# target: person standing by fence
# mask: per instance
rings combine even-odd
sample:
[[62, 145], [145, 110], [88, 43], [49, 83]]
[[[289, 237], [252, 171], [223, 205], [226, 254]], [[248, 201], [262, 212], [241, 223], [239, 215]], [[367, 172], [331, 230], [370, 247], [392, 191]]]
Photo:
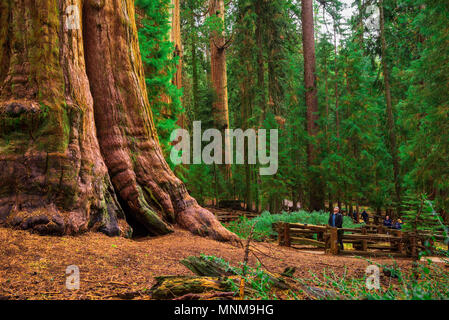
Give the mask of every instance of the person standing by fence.
[[363, 209], [362, 215], [361, 213], [362, 218], [367, 225], [369, 220], [368, 214], [365, 209], [364, 211]]
[[[340, 211], [339, 207], [335, 207], [332, 214], [331, 212], [329, 218], [328, 222], [329, 226], [338, 228], [342, 228], [343, 222], [343, 217]], [[343, 230], [338, 230], [338, 241], [340, 245], [340, 249], [343, 250], [344, 248], [342, 238], [343, 234]]]

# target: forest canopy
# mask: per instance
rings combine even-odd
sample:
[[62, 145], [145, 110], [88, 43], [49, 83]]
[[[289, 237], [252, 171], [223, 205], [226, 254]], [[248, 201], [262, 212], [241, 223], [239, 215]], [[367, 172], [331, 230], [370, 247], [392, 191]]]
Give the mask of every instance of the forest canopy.
[[[278, 213], [284, 199], [290, 199], [311, 210], [321, 210], [336, 203], [350, 212], [360, 205], [366, 205], [376, 212], [386, 211], [397, 216], [407, 210], [407, 198], [426, 194], [446, 219], [449, 208], [448, 179], [448, 98], [448, 9], [446, 1], [400, 0], [313, 1], [313, 24], [316, 67], [315, 73], [317, 106], [314, 115], [315, 131], [311, 132], [307, 127], [310, 117], [305, 97], [307, 92], [305, 62], [303, 2], [294, 0], [238, 0], [226, 2], [222, 21], [209, 13], [211, 6], [223, 1], [182, 0], [180, 4], [182, 56], [182, 109], [177, 109], [178, 93], [172, 92], [173, 111], [169, 117], [161, 117], [159, 134], [161, 141], [168, 141], [169, 134], [176, 126], [174, 119], [182, 114], [185, 119], [184, 126], [191, 132], [193, 121], [202, 121], [203, 127], [214, 127], [216, 123], [212, 107], [217, 98], [213, 79], [220, 76], [212, 69], [214, 44], [211, 39], [217, 32], [221, 35], [227, 70], [228, 117], [231, 128], [279, 128], [279, 171], [273, 176], [259, 176], [258, 164], [232, 165], [230, 176], [217, 165], [181, 165], [174, 169], [186, 183], [193, 196], [203, 203], [211, 199], [242, 199], [250, 210], [265, 209]], [[165, 20], [170, 22], [170, 12], [154, 8], [150, 13], [155, 24], [165, 12]], [[312, 145], [315, 158], [310, 163], [308, 147]], [[154, 81], [154, 74], [147, 74], [147, 81]], [[163, 46], [155, 47], [163, 55]], [[141, 36], [141, 47], [147, 47]], [[165, 55], [170, 62], [174, 55]], [[171, 63], [161, 62], [162, 67]]]

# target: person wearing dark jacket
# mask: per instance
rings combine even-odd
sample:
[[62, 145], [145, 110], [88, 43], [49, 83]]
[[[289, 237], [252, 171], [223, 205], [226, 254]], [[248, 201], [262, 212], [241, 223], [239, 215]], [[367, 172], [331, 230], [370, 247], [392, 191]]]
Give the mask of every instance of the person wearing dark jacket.
[[[339, 208], [337, 207], [335, 207], [333, 213], [330, 213], [329, 219], [328, 222], [329, 226], [338, 228], [342, 228], [343, 222], [343, 217], [341, 213], [339, 212]], [[338, 240], [340, 245], [340, 249], [343, 250], [344, 248], [342, 238], [343, 232], [342, 230], [338, 230]]]
[[391, 218], [387, 215], [384, 220], [383, 223], [383, 225], [389, 228], [393, 227], [392, 226], [392, 222]]
[[361, 215], [362, 217], [362, 218], [367, 225], [368, 223], [368, 213], [364, 210]]
[[354, 211], [353, 214], [353, 219], [354, 223], [358, 223], [359, 221], [358, 215], [357, 211]]

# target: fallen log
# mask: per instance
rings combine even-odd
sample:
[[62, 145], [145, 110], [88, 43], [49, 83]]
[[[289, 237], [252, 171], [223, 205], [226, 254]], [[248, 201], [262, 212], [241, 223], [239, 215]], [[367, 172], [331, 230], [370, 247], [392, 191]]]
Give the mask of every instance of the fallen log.
[[166, 299], [172, 299], [189, 294], [198, 294], [208, 292], [227, 292], [231, 291], [232, 285], [228, 278], [210, 277], [184, 276], [160, 276], [155, 278], [156, 279], [156, 283], [150, 290], [153, 299], [163, 300]]
[[[181, 263], [194, 273], [199, 276], [224, 277], [235, 276], [239, 276], [236, 272], [227, 268], [226, 266], [214, 261], [209, 260], [201, 256], [200, 257], [190, 256], [180, 261]], [[265, 273], [268, 277], [273, 286], [280, 289], [288, 289], [290, 285], [288, 285], [280, 274], [276, 274], [265, 271]]]
[[210, 276], [215, 277], [226, 276], [230, 276], [236, 274], [231, 271], [227, 270], [226, 266], [220, 264], [214, 261], [208, 260], [201, 256], [199, 257], [194, 256], [190, 256], [180, 261], [181, 265], [182, 264], [194, 273], [199, 276]]
[[208, 300], [212, 299], [217, 300], [215, 299], [226, 300], [233, 300], [231, 299], [235, 296], [235, 292], [216, 292], [211, 294], [205, 295], [189, 293], [174, 299], [172, 300]]

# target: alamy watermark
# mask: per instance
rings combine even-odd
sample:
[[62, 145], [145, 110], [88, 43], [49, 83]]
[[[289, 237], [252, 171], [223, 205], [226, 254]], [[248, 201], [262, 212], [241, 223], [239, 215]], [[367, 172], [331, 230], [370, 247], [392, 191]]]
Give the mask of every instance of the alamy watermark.
[[76, 265], [71, 265], [66, 268], [66, 276], [67, 274], [66, 281], [66, 288], [69, 290], [78, 290], [80, 287], [80, 274], [79, 267]]
[[376, 289], [376, 290], [380, 289], [380, 270], [378, 266], [376, 265], [370, 265], [366, 268], [365, 272], [367, 276], [366, 279], [366, 286], [368, 290], [371, 290]]
[[76, 5], [71, 5], [67, 7], [65, 11], [65, 28], [68, 30], [79, 30], [80, 28], [80, 11], [78, 6]]
[[[170, 142], [176, 142], [171, 150], [170, 159], [175, 164], [201, 164], [202, 162], [206, 164], [234, 164], [234, 140], [235, 142], [235, 164], [245, 164], [245, 137], [247, 141], [246, 159], [248, 164], [256, 164], [258, 159], [260, 165], [267, 166], [259, 168], [260, 175], [274, 175], [278, 169], [278, 129], [269, 129], [269, 147], [267, 145], [267, 129], [249, 129], [244, 131], [241, 129], [224, 129], [224, 139], [221, 131], [217, 129], [207, 129], [202, 134], [201, 127], [201, 121], [193, 121], [193, 138], [192, 142], [193, 160], [191, 156], [191, 138], [189, 132], [185, 129], [177, 129], [172, 132], [170, 138]], [[202, 150], [202, 142], [210, 142], [205, 146]], [[267, 147], [270, 151], [267, 155]]]

